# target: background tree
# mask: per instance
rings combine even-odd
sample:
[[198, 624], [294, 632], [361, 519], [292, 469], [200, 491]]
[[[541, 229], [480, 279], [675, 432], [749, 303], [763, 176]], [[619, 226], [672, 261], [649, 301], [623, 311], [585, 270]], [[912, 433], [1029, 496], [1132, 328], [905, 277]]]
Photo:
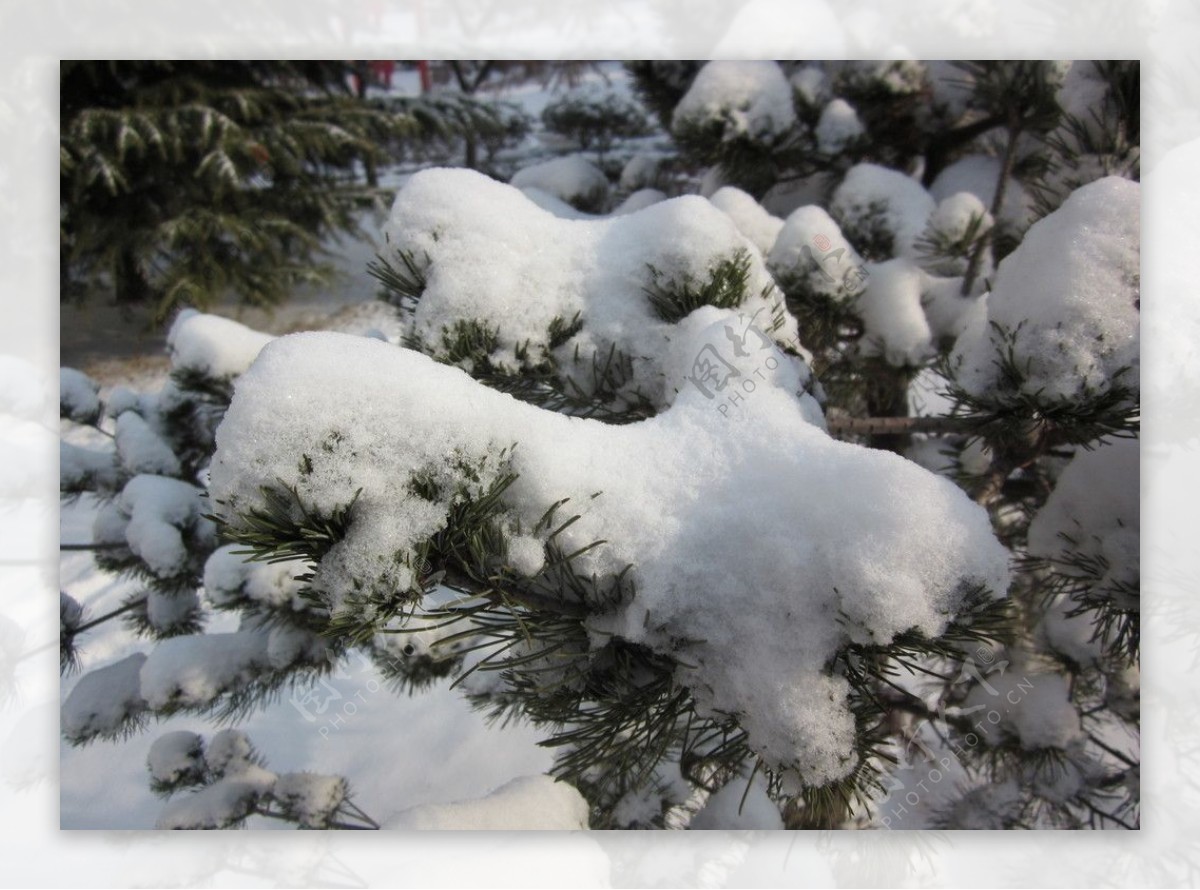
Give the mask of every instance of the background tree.
[[269, 307], [292, 293], [298, 284], [322, 278], [321, 258], [331, 235], [357, 231], [362, 210], [374, 202], [375, 166], [409, 143], [460, 135], [490, 119], [486, 112], [469, 104], [398, 99], [363, 102], [350, 94], [348, 62], [86, 62], [66, 61], [61, 64], [60, 256], [63, 299], [82, 299], [98, 293], [110, 294], [118, 303], [151, 303], [159, 320], [182, 305], [205, 307], [226, 298]]

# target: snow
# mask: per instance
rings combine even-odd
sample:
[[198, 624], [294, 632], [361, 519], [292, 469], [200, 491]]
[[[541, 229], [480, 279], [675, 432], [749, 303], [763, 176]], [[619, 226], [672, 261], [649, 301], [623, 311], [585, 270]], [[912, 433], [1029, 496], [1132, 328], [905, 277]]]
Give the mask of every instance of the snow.
[[1098, 666], [1103, 656], [1103, 641], [1099, 637], [1094, 613], [1084, 612], [1071, 617], [1067, 614], [1072, 610], [1070, 601], [1060, 598], [1047, 606], [1040, 619], [1038, 629], [1046, 645], [1051, 651], [1062, 654], [1084, 668]]
[[845, 64], [844, 75], [862, 85], [881, 86], [893, 94], [904, 95], [918, 92], [925, 87], [926, 68], [924, 62], [912, 60], [897, 60], [893, 61], [850, 61]]
[[[185, 570], [189, 555], [182, 535], [187, 531], [201, 538], [215, 534], [211, 522], [201, 516], [205, 512], [199, 489], [181, 481], [160, 476], [141, 474], [128, 481], [120, 496], [119, 511], [126, 520], [123, 536], [130, 548], [158, 578], [175, 577]], [[97, 540], [112, 540], [113, 532], [106, 531]]]
[[1022, 804], [1020, 787], [1015, 780], [1010, 780], [984, 785], [971, 789], [956, 802], [950, 811], [948, 822], [953, 828], [961, 830], [997, 830], [1010, 828], [1020, 814]]
[[[529, 363], [550, 352], [550, 325], [578, 317], [584, 328], [555, 351], [561, 367], [585, 393], [594, 390], [593, 359], [603, 362], [614, 347], [631, 357], [631, 376], [621, 393], [636, 393], [658, 405], [673, 400], [676, 382], [665, 379], [661, 356], [676, 327], [658, 318], [645, 291], [653, 282], [667, 289], [706, 281], [719, 264], [736, 260], [740, 253], [751, 254], [745, 311], [770, 313], [779, 298], [772, 279], [748, 242], [726, 215], [697, 195], [664, 201], [628, 215], [596, 220], [562, 220], [540, 209], [516, 189], [467, 170], [431, 169], [415, 174], [398, 194], [385, 230], [391, 251], [406, 251], [426, 267], [427, 286], [413, 318], [413, 332], [440, 355], [443, 333], [464, 322], [479, 322], [495, 330], [497, 344], [490, 357], [492, 365], [516, 371], [521, 364], [516, 351], [528, 349]], [[785, 316], [785, 324], [775, 335], [782, 340], [796, 337], [795, 320]]]
[[997, 393], [998, 359], [1010, 348], [1006, 340], [1011, 338], [1014, 361], [1022, 373], [1018, 391], [1045, 400], [1076, 400], [1087, 394], [1103, 394], [1120, 385], [1136, 392], [1139, 382], [1139, 250], [1140, 188], [1137, 183], [1111, 176], [1076, 190], [1058, 210], [1033, 225], [1017, 249], [1001, 262], [987, 305], [987, 319], [980, 318], [960, 336], [953, 355], [956, 381], [970, 392], [982, 397]]
[[536, 188], [580, 210], [600, 210], [606, 199], [609, 186], [603, 172], [580, 154], [553, 159], [523, 168], [512, 177], [510, 184], [519, 189]]
[[275, 774], [252, 763], [246, 763], [234, 772], [198, 791], [184, 793], [170, 799], [154, 827], [165, 830], [226, 828], [252, 812], [262, 797], [270, 792], [276, 778]]
[[164, 592], [156, 589], [150, 589], [147, 593], [146, 607], [147, 619], [151, 627], [160, 632], [168, 632], [175, 629], [197, 616], [199, 608], [199, 600], [197, 592], [192, 590]]
[[754, 244], [762, 256], [767, 257], [784, 225], [784, 221], [770, 214], [749, 194], [733, 186], [724, 186], [708, 197], [712, 204], [729, 216], [740, 232]]
[[579, 830], [588, 828], [589, 805], [579, 792], [569, 784], [555, 781], [550, 776], [539, 775], [516, 778], [482, 798], [445, 804], [433, 804], [415, 807], [399, 812], [382, 823], [384, 828], [411, 830]]
[[196, 733], [181, 730], [169, 732], [158, 737], [151, 746], [147, 759], [147, 766], [153, 780], [164, 784], [173, 784], [185, 776], [202, 774], [203, 770], [203, 738]]
[[1056, 94], [1056, 98], [1065, 115], [1076, 116], [1081, 122], [1096, 125], [1095, 119], [1089, 119], [1093, 112], [1100, 112], [1109, 91], [1108, 84], [1097, 70], [1093, 62], [1086, 60], [1072, 62]]
[[322, 827], [330, 820], [337, 809], [347, 797], [348, 791], [345, 780], [339, 777], [319, 775], [307, 772], [279, 774], [272, 790], [272, 798], [284, 812], [296, 817], [301, 827]]
[[[975, 240], [993, 227], [993, 219], [978, 197], [969, 192], [957, 192], [940, 201], [928, 220], [926, 238], [938, 236], [949, 243], [965, 243], [969, 233]], [[931, 264], [930, 260], [922, 260], [928, 271], [943, 275], [961, 276], [965, 273], [968, 261], [965, 257], [941, 258]], [[987, 277], [991, 271], [989, 258], [978, 274], [982, 277]]]
[[863, 281], [853, 273], [865, 268], [861, 257], [844, 237], [840, 228], [823, 208], [815, 205], [806, 205], [795, 210], [786, 219], [767, 258], [768, 268], [786, 288], [799, 287], [802, 291], [841, 301], [861, 291]]
[[779, 830], [785, 827], [778, 808], [768, 795], [762, 778], [757, 776], [749, 784], [743, 776], [727, 783], [710, 798], [692, 820], [688, 828], [695, 830]]
[[176, 318], [167, 335], [167, 345], [173, 369], [193, 372], [212, 379], [229, 379], [240, 374], [247, 368], [264, 345], [272, 340], [272, 336], [249, 328], [233, 320], [210, 314], [202, 314], [192, 309], [184, 309]]
[[667, 199], [667, 195], [660, 190], [651, 188], [643, 188], [632, 193], [612, 211], [612, 217], [634, 213]]
[[[979, 292], [965, 297], [962, 293], [962, 278], [926, 275], [921, 300], [926, 320], [935, 339], [954, 341], [973, 325], [985, 324], [987, 315], [987, 292]], [[979, 278], [973, 291], [981, 290], [983, 279]]]
[[[1119, 438], [1106, 440], [1096, 449], [1078, 452], [1061, 474], [1052, 493], [1030, 523], [1028, 545], [1029, 554], [1053, 561], [1057, 572], [1079, 576], [1080, 570], [1063, 563], [1075, 555], [1094, 559], [1103, 571], [1102, 577], [1085, 579], [1097, 590], [1138, 589], [1140, 576], [1140, 443], [1138, 439]], [[1136, 607], [1136, 602], [1121, 605]]]
[[620, 175], [618, 183], [619, 187], [622, 191], [630, 192], [655, 186], [661, 164], [661, 159], [655, 155], [643, 154], [635, 154], [625, 164]]
[[517, 536], [510, 539], [508, 546], [508, 563], [522, 576], [531, 577], [537, 574], [545, 564], [545, 557], [543, 543], [536, 538], [528, 536]]
[[[670, 409], [640, 424], [615, 426], [549, 413], [477, 384], [461, 371], [376, 341], [333, 334], [299, 334], [276, 340], [243, 377], [218, 435], [211, 494], [229, 519], [257, 506], [261, 485], [293, 484], [309, 510], [325, 515], [360, 493], [347, 536], [317, 565], [313, 582], [335, 612], [355, 607], [344, 596], [353, 583], [404, 590], [414, 579], [398, 558], [445, 525], [449, 503], [414, 497], [407, 484], [416, 469], [468, 484], [454, 466], [488, 459], [471, 485], [479, 491], [504, 470], [519, 474], [503, 500], [510, 521], [530, 530], [551, 504], [566, 496], [581, 518], [557, 539], [567, 553], [604, 539], [576, 563], [583, 574], [613, 575], [632, 563], [638, 593], [631, 602], [591, 624], [597, 646], [613, 633], [669, 653], [689, 640], [679, 679], [691, 688], [703, 712], [739, 712], [755, 749], [773, 764], [796, 768], [813, 782], [837, 777], [847, 770], [853, 731], [844, 682], [823, 674], [825, 663], [846, 639], [881, 641], [914, 627], [936, 637], [959, 601], [964, 583], [979, 583], [1001, 596], [1007, 585], [1007, 554], [991, 535], [986, 513], [951, 484], [894, 455], [833, 441], [822, 431], [812, 398], [795, 396], [807, 370], [782, 360], [726, 414], [686, 379], [700, 344], [714, 342], [736, 315], [708, 307], [685, 319], [664, 359], [680, 392]], [[300, 455], [310, 455], [313, 471], [300, 473]], [[503, 465], [495, 460], [499, 449], [515, 444]], [[302, 401], [308, 409], [298, 415], [290, 406]], [[738, 360], [749, 370], [753, 355]]]
[[915, 246], [936, 206], [934, 200], [920, 183], [898, 171], [874, 164], [864, 163], [852, 167], [834, 193], [830, 213], [840, 224], [844, 232], [870, 232], [877, 223], [891, 237], [891, 256], [916, 257], [918, 252]]
[[133, 411], [125, 411], [117, 418], [115, 436], [117, 454], [123, 469], [132, 475], [143, 474], [156, 474], [166, 476], [178, 476], [181, 471], [180, 463], [173, 450], [146, 422], [143, 418]]
[[1069, 682], [1067, 676], [1039, 674], [1032, 677], [1033, 688], [1022, 698], [1014, 720], [1015, 727], [1022, 746], [1028, 749], [1056, 748], [1065, 749], [1073, 742], [1080, 738], [1082, 732], [1078, 713], [1070, 698]]
[[677, 134], [682, 127], [705, 127], [715, 124], [722, 124], [724, 140], [746, 137], [767, 142], [789, 131], [796, 123], [791, 86], [779, 66], [773, 61], [710, 61], [702, 68], [673, 112], [672, 128]]
[[115, 663], [92, 671], [81, 677], [63, 704], [61, 712], [61, 728], [65, 738], [74, 741], [85, 741], [96, 735], [108, 735], [120, 731], [129, 717], [143, 712], [146, 704], [141, 695], [139, 677], [146, 655], [136, 653]]
[[865, 129], [859, 119], [856, 111], [851, 104], [842, 99], [834, 99], [825, 106], [820, 116], [815, 132], [818, 148], [823, 154], [834, 155], [844, 151], [852, 142], [865, 134]]
[[[993, 156], [976, 154], [963, 157], [944, 168], [933, 181], [928, 191], [938, 203], [959, 192], [968, 192], [975, 195], [988, 210], [993, 206], [996, 187], [1001, 169], [1001, 160]], [[1023, 232], [1032, 220], [1032, 203], [1019, 182], [1010, 176], [1007, 182], [1003, 203], [999, 211], [999, 219], [1017, 233]]]
[[209, 557], [204, 566], [203, 585], [207, 598], [217, 606], [232, 606], [248, 601], [260, 603], [268, 607], [277, 608], [290, 603], [297, 611], [306, 605], [299, 597], [303, 584], [294, 578], [298, 571], [294, 564], [282, 563], [248, 562], [243, 546], [230, 544], [216, 549]]
[[79, 491], [93, 488], [98, 491], [110, 491], [119, 484], [120, 473], [115, 454], [111, 449], [95, 449], [78, 446], [68, 442], [60, 440], [59, 450], [60, 454], [60, 487], [62, 491]]
[[828, 77], [821, 68], [813, 66], [807, 66], [797, 70], [791, 75], [789, 82], [807, 103], [815, 107], [825, 103], [830, 97], [830, 89]]
[[239, 684], [248, 682], [269, 667], [267, 652], [268, 634], [263, 631], [241, 631], [233, 633], [210, 633], [169, 638], [158, 642], [141, 667], [141, 694], [152, 709], [162, 709], [174, 706], [204, 706]]
[[60, 412], [62, 416], [80, 423], [90, 424], [98, 421], [102, 408], [98, 395], [99, 389], [98, 384], [80, 371], [65, 367], [60, 369]]
[[969, 108], [973, 95], [973, 78], [971, 74], [951, 61], [931, 60], [925, 63], [934, 106], [942, 111], [946, 119], [952, 123], [958, 121]]
[[248, 736], [243, 730], [227, 729], [218, 732], [212, 736], [205, 752], [205, 763], [209, 770], [218, 775], [223, 775], [229, 772], [236, 772], [251, 761], [254, 751]]
[[1080, 738], [1082, 732], [1078, 713], [1070, 698], [1069, 678], [1060, 674], [1039, 673], [1023, 674], [1014, 668], [1003, 674], [989, 674], [987, 683], [974, 686], [964, 702], [963, 713], [970, 715], [972, 725], [987, 743], [994, 746], [1014, 737], [1024, 749], [1031, 750], [1050, 748], [1066, 749]]
[[924, 275], [918, 266], [907, 258], [899, 258], [869, 265], [870, 274], [865, 290], [856, 300], [856, 312], [863, 321], [863, 336], [859, 345], [860, 354], [867, 356], [880, 356], [895, 367], [916, 367], [932, 357], [934, 353], [931, 330], [926, 319], [921, 300]]

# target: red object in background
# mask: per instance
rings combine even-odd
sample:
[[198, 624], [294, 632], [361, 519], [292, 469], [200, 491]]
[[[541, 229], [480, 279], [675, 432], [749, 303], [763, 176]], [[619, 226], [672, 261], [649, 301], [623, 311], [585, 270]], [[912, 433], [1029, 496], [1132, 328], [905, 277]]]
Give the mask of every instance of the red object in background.
[[420, 78], [421, 90], [423, 93], [431, 91], [432, 86], [432, 81], [429, 63], [427, 60], [421, 60], [416, 62]]
[[392, 80], [396, 64], [394, 60], [375, 60], [370, 62], [372, 77], [376, 84], [386, 89], [390, 90], [392, 85]]

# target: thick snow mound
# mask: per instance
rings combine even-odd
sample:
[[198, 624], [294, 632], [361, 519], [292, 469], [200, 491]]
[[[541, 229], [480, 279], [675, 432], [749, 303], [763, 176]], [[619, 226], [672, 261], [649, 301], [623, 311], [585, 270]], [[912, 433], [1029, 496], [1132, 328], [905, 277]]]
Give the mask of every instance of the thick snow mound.
[[[262, 486], [292, 485], [307, 508], [325, 516], [356, 499], [348, 532], [317, 566], [313, 583], [336, 613], [363, 607], [347, 597], [354, 589], [402, 591], [414, 586], [411, 562], [417, 546], [446, 526], [457, 486], [483, 491], [503, 472], [518, 476], [501, 501], [513, 527], [533, 530], [548, 507], [566, 496], [580, 518], [555, 540], [565, 553], [605, 540], [575, 561], [578, 572], [612, 577], [631, 565], [636, 597], [590, 622], [595, 646], [615, 634], [680, 658], [679, 676], [704, 712], [738, 713], [758, 753], [819, 783], [851, 767], [854, 727], [843, 680], [826, 675], [825, 664], [849, 640], [883, 642], [912, 627], [935, 637], [943, 631], [968, 586], [980, 585], [1002, 595], [1007, 583], [1007, 554], [992, 536], [986, 514], [952, 484], [894, 455], [835, 441], [823, 432], [811, 396], [796, 397], [804, 367], [758, 351], [750, 336], [740, 342], [748, 355], [736, 359], [738, 399], [721, 399], [689, 381], [699, 346], [735, 331], [736, 315], [710, 308], [696, 312], [679, 327], [683, 340], [667, 354], [679, 396], [667, 411], [641, 423], [615, 426], [543, 411], [480, 385], [461, 371], [380, 342], [334, 334], [299, 334], [273, 342], [241, 380], [218, 439], [211, 477], [211, 500], [235, 526], [247, 511], [263, 507]], [[417, 473], [443, 481], [444, 495], [415, 496], [410, 483]], [[461, 466], [478, 467], [467, 479]]]
[[[179, 575], [186, 570], [189, 554], [184, 535], [189, 534], [204, 538], [213, 536], [215, 532], [211, 522], [205, 518], [200, 490], [182, 481], [161, 476], [141, 474], [130, 480], [122, 491], [117, 506], [118, 515], [124, 520], [122, 534], [131, 551], [139, 557], [153, 574], [160, 578], [171, 578]], [[113, 527], [97, 537], [97, 541], [113, 541], [117, 521], [115, 516]], [[97, 518], [98, 524], [105, 514], [101, 512]]]
[[1033, 225], [1017, 249], [1001, 262], [988, 300], [986, 318], [981, 316], [959, 337], [952, 359], [957, 383], [980, 398], [996, 392], [1000, 382], [1000, 361], [1010, 353], [1018, 373], [1017, 389], [1025, 395], [1050, 401], [1105, 394], [1117, 385], [1135, 392], [1139, 384], [1140, 218], [1140, 185], [1120, 177], [1107, 177], [1076, 190], [1058, 210]]
[[190, 774], [200, 775], [203, 771], [203, 738], [197, 734], [189, 731], [173, 731], [160, 736], [151, 745], [147, 759], [147, 766], [153, 780], [166, 784], [171, 784]]
[[745, 136], [768, 141], [790, 130], [796, 123], [791, 86], [777, 63], [770, 61], [713, 61], [704, 66], [674, 110], [671, 127], [678, 133], [682, 127], [705, 127], [716, 124], [724, 126], [723, 138], [727, 140]]
[[139, 673], [146, 659], [146, 654], [136, 653], [122, 660], [85, 674], [74, 687], [64, 703], [61, 712], [61, 726], [64, 737], [71, 741], [85, 741], [95, 736], [119, 733], [130, 717], [145, 711], [146, 704], [140, 693]]
[[786, 827], [776, 805], [769, 796], [763, 780], [757, 777], [748, 784], [744, 777], [737, 777], [726, 784], [709, 798], [691, 821], [688, 827], [693, 830], [779, 830]]
[[[80, 423], [90, 424], [98, 421], [102, 408], [98, 394], [99, 388], [97, 383], [77, 369], [60, 367], [60, 415]], [[36, 412], [32, 409], [16, 408], [17, 402], [13, 399], [13, 406], [5, 404], [5, 400], [0, 400], [0, 412], [13, 414], [20, 417], [34, 417]], [[39, 399], [29, 398], [30, 406], [40, 401], [40, 385], [35, 389], [26, 385], [23, 391], [36, 393]], [[24, 369], [13, 360], [0, 365], [0, 372], [10, 366]], [[7, 375], [0, 375], [0, 378], [7, 379]], [[0, 359], [9, 359], [0, 355]], [[14, 392], [21, 391], [14, 388]]]
[[186, 309], [177, 316], [167, 336], [167, 344], [173, 369], [193, 372], [212, 379], [230, 379], [242, 373], [250, 364], [264, 345], [272, 340], [273, 336], [256, 331], [230, 319]]

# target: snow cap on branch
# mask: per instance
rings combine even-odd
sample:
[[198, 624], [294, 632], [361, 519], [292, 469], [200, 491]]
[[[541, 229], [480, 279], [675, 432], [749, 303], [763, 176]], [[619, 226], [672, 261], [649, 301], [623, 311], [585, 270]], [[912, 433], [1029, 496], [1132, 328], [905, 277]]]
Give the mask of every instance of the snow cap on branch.
[[[1136, 394], [1139, 382], [1140, 216], [1140, 185], [1129, 180], [1111, 176], [1077, 189], [1058, 210], [1033, 225], [1018, 248], [1001, 262], [988, 300], [986, 318], [981, 316], [958, 338], [953, 357], [955, 381], [967, 391], [983, 398], [1003, 387], [1015, 386], [1021, 394], [1040, 399], [1069, 401], [1122, 388]], [[1016, 379], [1002, 380], [999, 374], [1010, 353]]]
[[[669, 410], [640, 424], [616, 426], [549, 413], [482, 386], [458, 370], [386, 344], [334, 334], [296, 334], [272, 343], [242, 379], [219, 435], [212, 471], [212, 498], [235, 531], [248, 511], [264, 508], [263, 488], [289, 485], [309, 512], [326, 516], [353, 501], [348, 530], [317, 565], [313, 582], [336, 612], [358, 608], [355, 589], [405, 590], [417, 582], [411, 566], [418, 545], [447, 526], [455, 490], [483, 490], [503, 472], [517, 475], [502, 497], [508, 522], [532, 530], [549, 506], [566, 497], [580, 518], [556, 539], [565, 553], [604, 541], [578, 558], [575, 568], [585, 576], [612, 577], [632, 564], [636, 596], [589, 621], [596, 647], [616, 635], [679, 659], [678, 679], [691, 689], [702, 714], [737, 714], [754, 748], [776, 767], [794, 769], [813, 784], [841, 777], [853, 766], [855, 733], [845, 681], [826, 674], [828, 661], [845, 642], [883, 643], [905, 630], [939, 636], [971, 587], [1002, 595], [1007, 585], [1007, 555], [991, 534], [986, 514], [951, 484], [894, 455], [836, 442], [815, 423], [811, 397], [795, 395], [801, 365], [779, 366], [744, 393], [732, 418], [684, 378], [697, 351], [737, 316], [707, 307], [679, 326], [680, 344], [668, 353], [680, 395]], [[417, 475], [442, 481], [441, 494], [413, 493]]]

